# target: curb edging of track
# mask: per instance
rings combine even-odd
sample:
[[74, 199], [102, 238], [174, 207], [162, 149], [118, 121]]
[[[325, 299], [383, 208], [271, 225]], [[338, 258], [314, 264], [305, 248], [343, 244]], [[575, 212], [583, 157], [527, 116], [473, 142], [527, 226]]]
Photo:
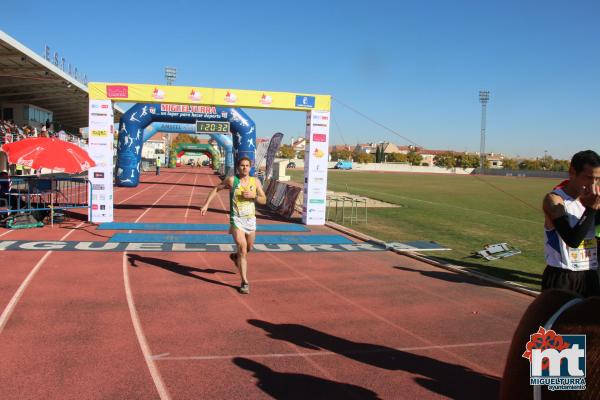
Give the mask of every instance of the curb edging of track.
[[[463, 267], [453, 264], [440, 262], [422, 255], [409, 252], [405, 252], [393, 249], [388, 249], [392, 252], [418, 260], [437, 267], [472, 277], [524, 294], [534, 297], [538, 296], [540, 292], [525, 287], [513, 282], [502, 280], [486, 274], [470, 271]], [[338, 224], [330, 221], [326, 221], [325, 225], [333, 229], [362, 240], [374, 242], [385, 246], [385, 242], [381, 240]]]

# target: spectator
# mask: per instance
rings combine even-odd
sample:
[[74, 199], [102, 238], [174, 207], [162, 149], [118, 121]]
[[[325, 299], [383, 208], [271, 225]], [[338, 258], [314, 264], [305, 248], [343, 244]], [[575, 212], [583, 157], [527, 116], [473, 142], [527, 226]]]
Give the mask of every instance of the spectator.
[[0, 207], [8, 207], [9, 201], [9, 196], [11, 184], [10, 183], [10, 178], [7, 170], [2, 170], [0, 173]]

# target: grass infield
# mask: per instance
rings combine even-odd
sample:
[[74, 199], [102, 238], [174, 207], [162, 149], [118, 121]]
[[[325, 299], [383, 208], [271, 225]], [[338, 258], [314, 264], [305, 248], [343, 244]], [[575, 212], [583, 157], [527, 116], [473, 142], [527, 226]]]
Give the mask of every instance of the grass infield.
[[[541, 275], [545, 266], [543, 251], [543, 215], [541, 207], [543, 196], [559, 183], [561, 179], [430, 174], [386, 173], [331, 170], [328, 175], [328, 190], [356, 194], [399, 205], [399, 208], [372, 208], [368, 210], [368, 224], [344, 224], [354, 229], [385, 241], [431, 240], [452, 248], [452, 251], [426, 254], [441, 260], [462, 266], [506, 280], [516, 282], [533, 289], [540, 290]], [[473, 252], [483, 249], [485, 244], [507, 242], [520, 249], [522, 254], [503, 259], [491, 261], [472, 257]], [[303, 171], [288, 171], [294, 181], [303, 182]]]

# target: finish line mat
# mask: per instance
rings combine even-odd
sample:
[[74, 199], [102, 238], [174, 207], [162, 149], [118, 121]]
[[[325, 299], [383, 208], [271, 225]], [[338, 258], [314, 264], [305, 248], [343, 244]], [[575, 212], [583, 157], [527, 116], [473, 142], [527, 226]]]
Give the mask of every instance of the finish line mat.
[[[73, 251], [118, 252], [128, 251], [133, 252], [235, 252], [235, 244], [199, 244], [177, 243], [138, 243], [87, 241], [17, 241], [5, 240], [0, 242], [0, 251]], [[276, 244], [272, 245], [262, 244], [255, 244], [253, 251], [262, 252], [345, 252], [368, 251], [385, 251], [393, 247], [388, 244], [384, 245], [369, 243], [335, 244]], [[405, 243], [402, 251], [418, 252], [436, 250], [451, 250], [433, 242], [423, 242], [422, 248], [410, 246]]]
[[[171, 223], [143, 223], [121, 222], [112, 222], [108, 223], [102, 223], [98, 226], [97, 230], [146, 230], [159, 231], [163, 230], [174, 231], [228, 231], [230, 224], [193, 224]], [[309, 232], [310, 230], [304, 225], [285, 223], [279, 223], [275, 224], [257, 224], [257, 231], [262, 232]]]
[[[235, 243], [231, 235], [225, 234], [173, 234], [151, 233], [117, 233], [110, 238], [108, 242], [148, 243], [181, 243], [204, 244], [233, 244]], [[341, 235], [333, 234], [323, 234], [321, 235], [257, 235], [255, 241], [258, 244], [351, 244], [355, 242]]]

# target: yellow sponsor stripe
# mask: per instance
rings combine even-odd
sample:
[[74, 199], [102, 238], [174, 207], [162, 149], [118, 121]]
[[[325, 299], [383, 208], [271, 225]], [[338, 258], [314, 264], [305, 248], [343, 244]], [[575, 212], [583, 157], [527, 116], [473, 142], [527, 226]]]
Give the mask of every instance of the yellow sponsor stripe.
[[212, 105], [217, 106], [306, 111], [313, 110], [329, 111], [331, 107], [331, 96], [314, 94], [282, 92], [237, 89], [178, 86], [120, 83], [89, 82], [88, 87], [90, 99], [99, 100], [109, 100], [124, 102]]

